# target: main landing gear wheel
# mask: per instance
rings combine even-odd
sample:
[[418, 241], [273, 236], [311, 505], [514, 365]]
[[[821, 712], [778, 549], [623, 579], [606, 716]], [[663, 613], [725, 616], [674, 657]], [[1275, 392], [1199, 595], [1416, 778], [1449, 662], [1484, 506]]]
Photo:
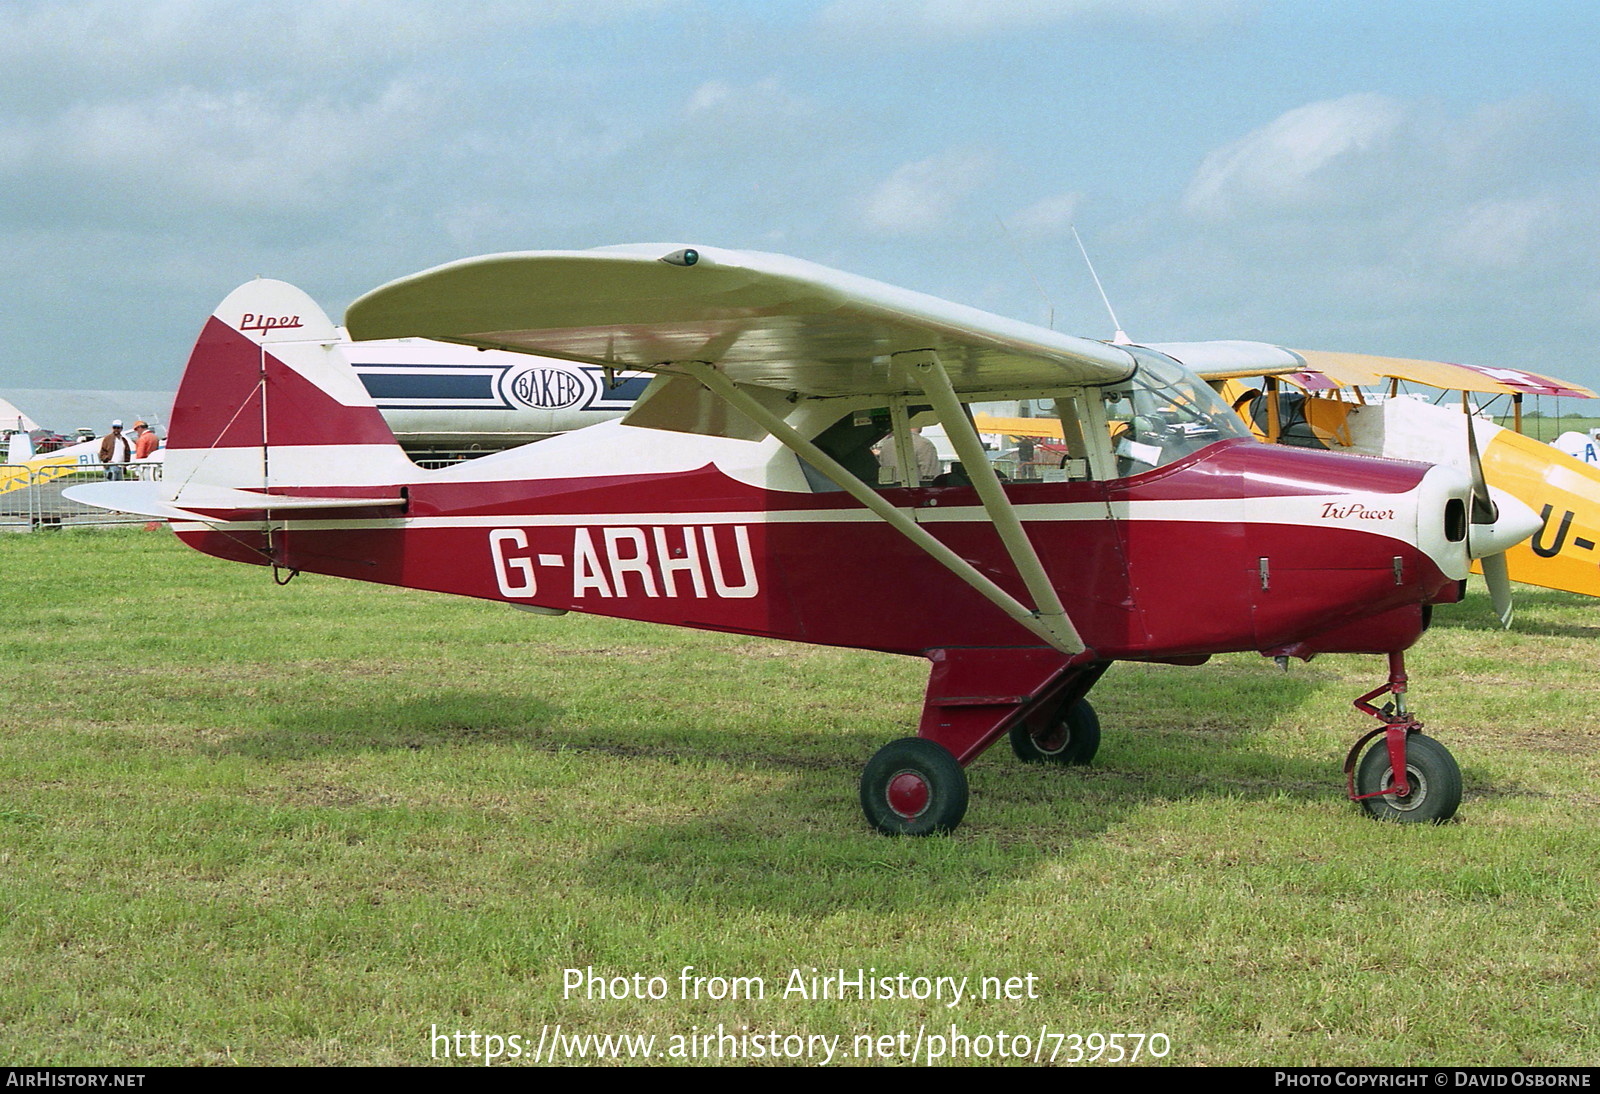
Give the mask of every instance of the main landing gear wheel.
[[905, 738], [887, 744], [867, 762], [860, 781], [860, 801], [867, 821], [884, 834], [917, 836], [951, 832], [961, 821], [968, 805], [968, 785], [964, 770], [949, 750], [932, 741], [920, 738]]
[[[1363, 798], [1361, 803], [1371, 817], [1403, 823], [1443, 823], [1455, 814], [1462, 796], [1462, 780], [1459, 766], [1449, 751], [1435, 739], [1414, 732], [1406, 739], [1406, 769], [1410, 792], [1402, 797], [1390, 794]], [[1379, 736], [1361, 759], [1356, 776], [1357, 795], [1373, 794], [1390, 789], [1394, 782], [1393, 770], [1385, 737]]]
[[1035, 737], [1026, 721], [1018, 723], [1010, 732], [1010, 743], [1017, 758], [1024, 762], [1082, 766], [1089, 764], [1097, 752], [1101, 735], [1098, 715], [1086, 699], [1079, 699], [1053, 714], [1047, 731], [1044, 735]]

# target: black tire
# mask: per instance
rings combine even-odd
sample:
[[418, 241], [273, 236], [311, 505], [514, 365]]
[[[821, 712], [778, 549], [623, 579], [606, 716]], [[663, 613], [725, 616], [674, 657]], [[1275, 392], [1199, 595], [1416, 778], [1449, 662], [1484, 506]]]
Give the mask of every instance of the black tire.
[[1101, 734], [1099, 719], [1094, 709], [1086, 699], [1079, 699], [1052, 714], [1050, 732], [1044, 740], [1034, 737], [1026, 721], [1014, 726], [1010, 732], [1010, 743], [1017, 758], [1024, 762], [1082, 766], [1090, 763], [1098, 750]]
[[[1443, 823], [1454, 815], [1461, 801], [1462, 781], [1459, 766], [1449, 751], [1433, 738], [1414, 732], [1406, 741], [1406, 764], [1411, 793], [1402, 799], [1394, 796], [1363, 797], [1361, 803], [1369, 815], [1377, 819], [1403, 823]], [[1357, 769], [1356, 790], [1358, 795], [1372, 794], [1393, 785], [1392, 768], [1385, 739], [1381, 735], [1363, 756]]]
[[860, 783], [861, 804], [868, 823], [884, 834], [918, 836], [950, 832], [960, 824], [968, 804], [968, 782], [962, 767], [949, 750], [930, 740], [906, 737], [882, 747], [865, 766]]

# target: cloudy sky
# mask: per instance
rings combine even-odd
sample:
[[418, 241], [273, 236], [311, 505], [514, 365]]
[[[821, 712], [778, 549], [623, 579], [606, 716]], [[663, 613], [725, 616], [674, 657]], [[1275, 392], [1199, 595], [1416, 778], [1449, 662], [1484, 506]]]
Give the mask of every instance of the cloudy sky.
[[0, 387], [173, 388], [201, 321], [234, 286], [258, 274], [297, 283], [338, 318], [351, 299], [385, 281], [452, 259], [489, 252], [661, 240], [783, 252], [1093, 338], [1113, 332], [1069, 232], [1077, 224], [1125, 329], [1138, 341], [1247, 337], [1281, 344], [1532, 368], [1600, 385], [1600, 65], [1600, 6], [1589, 0], [1319, 0], [658, 0], [206, 2], [202, 0], [2, 0], [0, 13]]

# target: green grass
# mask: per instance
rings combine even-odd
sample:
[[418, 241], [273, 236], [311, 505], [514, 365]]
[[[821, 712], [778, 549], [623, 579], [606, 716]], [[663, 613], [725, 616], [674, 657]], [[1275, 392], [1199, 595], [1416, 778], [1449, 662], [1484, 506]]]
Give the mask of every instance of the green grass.
[[[1557, 417], [1552, 412], [1551, 416], [1524, 416], [1523, 432], [1529, 436], [1544, 443], [1551, 443], [1562, 433], [1574, 431], [1585, 435], [1590, 429], [1600, 427], [1600, 418], [1589, 417], [1568, 413]], [[1496, 417], [1496, 423], [1507, 428], [1513, 428], [1514, 418], [1508, 414]], [[1576, 405], [1587, 406], [1589, 401], [1580, 402], [1573, 400]], [[1497, 406], [1496, 413], [1501, 409]]]
[[[1380, 657], [1325, 657], [1284, 674], [1254, 654], [1217, 659], [1203, 669], [1117, 665], [1094, 692], [1106, 738], [1095, 767], [1060, 771], [1016, 764], [1003, 744], [974, 764], [968, 819], [953, 838], [890, 840], [867, 830], [854, 797], [861, 763], [914, 724], [927, 669], [921, 661], [579, 617], [538, 618], [494, 605], [303, 576], [277, 589], [266, 571], [196, 556], [164, 533], [100, 532], [0, 536], [8, 637], [1, 639], [0, 1057], [13, 1064], [427, 1064], [432, 1029], [536, 1038], [546, 1022], [572, 1033], [673, 1035], [724, 1027], [831, 1036], [905, 1031], [1166, 1033], [1178, 1064], [1593, 1065], [1600, 1057], [1596, 864], [1600, 862], [1600, 604], [1523, 588], [1516, 631], [1495, 633], [1483, 594], [1444, 610], [1410, 659], [1413, 705], [1462, 763], [1468, 792], [1457, 823], [1432, 828], [1371, 824], [1342, 796], [1342, 753], [1367, 724], [1348, 703], [1383, 677]], [[936, 976], [1037, 976], [1037, 999], [936, 1002], [782, 998], [792, 968]], [[563, 998], [563, 969], [589, 967], [609, 976], [665, 976], [667, 1001]], [[764, 1001], [679, 1000], [677, 976], [685, 964], [705, 975], [764, 977]]]

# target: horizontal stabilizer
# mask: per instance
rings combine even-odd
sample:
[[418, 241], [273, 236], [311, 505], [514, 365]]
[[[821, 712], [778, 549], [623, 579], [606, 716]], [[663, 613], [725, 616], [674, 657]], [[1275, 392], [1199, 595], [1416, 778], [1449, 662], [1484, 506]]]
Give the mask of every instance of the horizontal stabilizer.
[[213, 486], [192, 486], [180, 491], [180, 497], [170, 497], [161, 482], [128, 481], [86, 484], [67, 488], [62, 495], [69, 500], [110, 510], [166, 519], [195, 520], [216, 520], [220, 515], [246, 512], [370, 508], [403, 507], [407, 499], [398, 496], [368, 497], [286, 495]]

